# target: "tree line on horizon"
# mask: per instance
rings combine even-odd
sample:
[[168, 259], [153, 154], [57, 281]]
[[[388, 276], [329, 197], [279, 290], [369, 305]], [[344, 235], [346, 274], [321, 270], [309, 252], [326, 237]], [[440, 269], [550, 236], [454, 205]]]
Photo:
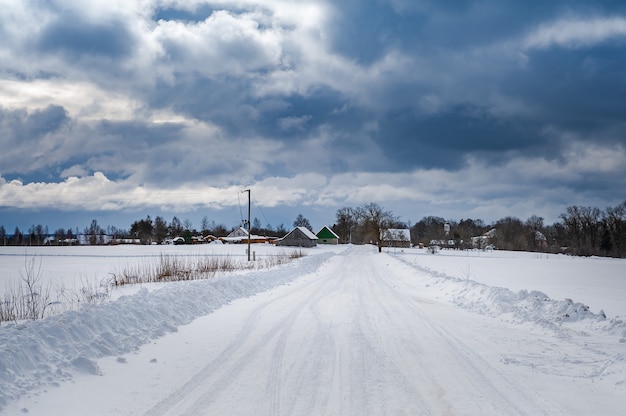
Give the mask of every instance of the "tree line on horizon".
[[[94, 220], [80, 232], [78, 228], [59, 228], [52, 233], [48, 232], [48, 227], [40, 224], [31, 226], [25, 234], [17, 226], [12, 234], [8, 234], [4, 226], [0, 224], [0, 245], [35, 246], [45, 244], [47, 237], [60, 245], [63, 241], [75, 241], [78, 235], [86, 236], [90, 245], [104, 244], [105, 240], [104, 236], [109, 236], [116, 240], [137, 240], [142, 244], [162, 244], [166, 239], [180, 236], [191, 242], [191, 236], [205, 236], [212, 235], [218, 237], [224, 237], [238, 227], [227, 228], [224, 224], [216, 224], [205, 216], [201, 222], [200, 230], [195, 229], [191, 221], [187, 219], [182, 221], [175, 215], [169, 223], [161, 216], [157, 216], [153, 220], [149, 214], [146, 218], [134, 221], [128, 230], [111, 226], [102, 227], [95, 218]], [[272, 233], [286, 233], [283, 223], [274, 229], [269, 224], [263, 228], [259, 219], [255, 217], [252, 222], [251, 232], [268, 236]]]
[[[386, 211], [376, 204], [372, 203], [355, 208], [345, 207], [338, 210], [333, 228], [342, 242], [363, 243], [375, 243], [384, 230], [398, 228], [409, 228], [412, 245], [422, 244], [426, 245], [442, 243], [446, 246], [461, 249], [475, 248], [481, 242], [486, 242], [496, 248], [504, 250], [561, 253], [582, 256], [600, 256], [626, 258], [626, 201], [615, 207], [608, 207], [605, 211], [595, 207], [571, 206], [559, 216], [559, 220], [551, 225], [545, 224], [542, 217], [533, 215], [524, 221], [516, 217], [508, 216], [490, 224], [478, 219], [447, 220], [436, 216], [426, 216], [413, 225], [402, 222], [390, 211]], [[474, 238], [487, 235], [486, 239]]]
[[[570, 206], [559, 217], [558, 222], [548, 225], [541, 216], [533, 215], [524, 221], [516, 217], [508, 216], [488, 225], [480, 219], [451, 220], [436, 216], [426, 216], [414, 224], [402, 222], [392, 211], [386, 210], [376, 203], [365, 204], [355, 208], [345, 207], [338, 210], [332, 230], [339, 236], [340, 242], [357, 244], [378, 243], [385, 230], [397, 228], [409, 229], [413, 245], [441, 242], [448, 246], [460, 249], [476, 248], [476, 237], [489, 234], [488, 243], [498, 249], [520, 251], [533, 251], [588, 256], [593, 255], [626, 258], [626, 201], [615, 207], [609, 207], [604, 210], [594, 207]], [[169, 223], [160, 215], [153, 219], [148, 215], [145, 219], [134, 221], [128, 230], [120, 229], [110, 226], [104, 228], [94, 219], [83, 231], [60, 228], [49, 234], [47, 226], [34, 225], [24, 234], [17, 226], [10, 236], [4, 226], [0, 224], [0, 245], [43, 245], [48, 237], [53, 237], [55, 241], [68, 241], [76, 238], [79, 233], [87, 236], [90, 244], [103, 244], [105, 235], [118, 239], [130, 239], [144, 244], [163, 243], [166, 239], [180, 236], [191, 242], [191, 236], [207, 236], [224, 237], [237, 227], [228, 228], [204, 217], [198, 231], [189, 220], [180, 221], [175, 215]], [[250, 226], [251, 234], [280, 237], [288, 233], [283, 223], [274, 228], [269, 224], [262, 226], [259, 218], [254, 218]], [[293, 223], [294, 227], [303, 226], [313, 231], [308, 219], [300, 213]]]

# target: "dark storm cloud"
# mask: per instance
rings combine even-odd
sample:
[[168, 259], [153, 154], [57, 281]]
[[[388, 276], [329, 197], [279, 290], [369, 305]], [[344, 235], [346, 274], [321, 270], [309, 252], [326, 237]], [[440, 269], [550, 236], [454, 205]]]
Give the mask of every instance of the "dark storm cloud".
[[427, 19], [425, 13], [397, 13], [388, 2], [372, 2], [369, 7], [364, 7], [360, 1], [348, 0], [335, 5], [341, 11], [335, 18], [333, 24], [330, 29], [332, 33], [332, 46], [336, 52], [365, 65], [370, 64], [381, 58], [389, 47], [403, 48], [414, 42], [419, 42], [420, 35], [424, 33], [422, 29]]
[[546, 6], [545, 2], [525, 2], [521, 4], [503, 1], [384, 1], [370, 2], [367, 7], [363, 7], [363, 3], [357, 0], [347, 0], [334, 5], [340, 11], [334, 16], [333, 25], [330, 29], [332, 34], [332, 45], [337, 52], [366, 64], [381, 58], [388, 49], [398, 49], [408, 53], [427, 54], [443, 49], [450, 50], [461, 50], [471, 46], [489, 44], [495, 40], [514, 35], [538, 20], [548, 18], [558, 9], [558, 5]]
[[[59, 179], [66, 188], [101, 186], [122, 201], [129, 190], [138, 189], [147, 203], [153, 198], [143, 187], [178, 189], [187, 186], [237, 187], [255, 183], [267, 190], [268, 205], [315, 203], [317, 198], [358, 204], [376, 198], [413, 204], [411, 188], [419, 186], [421, 199], [479, 206], [478, 212], [489, 212], [489, 200], [504, 195], [529, 209], [558, 200], [545, 188], [557, 189], [559, 194], [594, 201], [611, 201], [611, 195], [623, 194], [626, 154], [626, 80], [626, 3], [613, 1], [411, 0], [282, 2], [206, 2], [94, 0], [87, 5], [77, 2], [26, 2], [8, 15], [20, 17], [18, 24], [0, 16], [0, 57], [7, 57], [0, 68], [0, 91], [5, 109], [0, 112], [3, 143], [12, 142], [11, 152], [0, 156], [3, 177], [45, 181], [50, 195], [55, 195]], [[217, 188], [208, 200], [224, 203]], [[20, 190], [41, 195], [26, 183]], [[529, 197], [533, 193], [545, 195], [542, 200]]]
[[[49, 105], [45, 108], [29, 111], [21, 109], [9, 110], [0, 108], [0, 160], [1, 174], [14, 174], [21, 177], [49, 180], [56, 180], [49, 173], [50, 167], [55, 165], [59, 160], [58, 155], [63, 141], [62, 137], [68, 130], [71, 120], [63, 107], [55, 105]], [[37, 175], [31, 176], [34, 171]]]
[[568, 49], [555, 49], [535, 51], [529, 54], [528, 69], [513, 74], [506, 83], [502, 84], [503, 91], [512, 96], [518, 97], [532, 104], [538, 115], [548, 123], [556, 123], [575, 129], [591, 130], [605, 123], [621, 122], [626, 116], [626, 106], [621, 105], [626, 92], [626, 81], [623, 76], [626, 71], [626, 55], [621, 53], [626, 46], [626, 42], [622, 41], [600, 47]]
[[154, 13], [153, 18], [156, 21], [163, 20], [167, 21], [174, 20], [197, 23], [203, 21], [211, 15], [215, 11], [220, 9], [207, 5], [201, 5], [190, 9], [183, 9], [171, 7], [161, 8], [157, 8]]
[[[178, 75], [175, 83], [161, 83], [153, 91], [151, 98], [153, 105], [157, 107], [170, 107], [193, 118], [217, 124], [228, 134], [239, 137], [252, 135], [288, 141], [295, 140], [305, 140], [308, 132], [316, 130], [321, 125], [345, 118], [333, 113], [345, 103], [345, 99], [340, 92], [326, 88], [320, 88], [305, 95], [258, 97], [252, 93], [252, 81], [236, 77], [209, 78], [195, 74]], [[286, 128], [281, 122], [282, 119], [307, 117], [306, 131]], [[351, 120], [352, 123], [361, 121]]]
[[127, 57], [132, 50], [134, 42], [133, 37], [128, 28], [126, 22], [117, 20], [90, 22], [79, 16], [71, 14], [62, 14], [44, 27], [36, 42], [38, 49], [42, 52], [48, 54], [61, 53], [66, 54], [72, 59], [87, 55], [117, 59]]
[[529, 120], [496, 118], [484, 109], [469, 105], [459, 105], [438, 114], [425, 117], [416, 117], [412, 110], [393, 114], [380, 121], [381, 127], [377, 139], [388, 158], [398, 162], [397, 169], [402, 170], [418, 167], [439, 168], [456, 170], [464, 165], [466, 156], [472, 155], [496, 164], [504, 163], [511, 158], [537, 152], [540, 148], [544, 151], [553, 145], [541, 132], [540, 126]]
[[234, 77], [221, 77], [217, 79], [213, 79], [194, 73], [175, 74], [176, 82], [159, 82], [151, 92], [149, 99], [152, 105], [158, 108], [164, 108], [171, 107], [176, 111], [196, 119], [215, 122], [221, 125], [233, 124], [240, 125], [252, 116], [248, 107], [250, 82]]
[[[378, 2], [363, 8], [360, 2], [349, 1], [334, 5], [340, 12], [334, 16], [330, 31], [333, 51], [364, 66], [371, 65], [392, 50], [398, 50], [434, 71], [458, 79], [457, 94], [468, 98], [447, 97], [438, 79], [386, 79], [383, 86], [368, 85], [379, 108], [375, 112], [355, 104], [351, 113], [333, 113], [351, 98], [342, 91], [319, 87], [306, 93], [261, 98], [252, 93], [255, 77], [233, 75], [210, 77], [191, 72], [178, 74], [175, 83], [159, 85], [154, 91], [154, 105], [173, 108], [198, 119], [215, 123], [233, 136], [254, 135], [291, 144], [307, 140], [323, 127], [333, 130], [339, 137], [363, 130], [363, 125], [375, 118], [378, 125], [375, 132], [362, 134], [377, 142], [387, 162], [385, 169], [400, 170], [419, 167], [459, 169], [470, 154], [492, 163], [500, 163], [520, 155], [541, 154], [549, 159], [560, 156], [559, 140], [544, 132], [548, 128], [578, 133], [578, 140], [621, 140], [619, 135], [599, 138], [596, 133], [611, 123], [619, 124], [626, 107], [619, 105], [624, 86], [620, 75], [624, 69], [623, 54], [618, 53], [622, 45], [619, 41], [589, 48], [553, 48], [524, 51], [528, 59], [525, 67], [488, 61], [467, 62], [474, 67], [468, 72], [454, 55], [460, 51], [489, 47], [499, 42], [522, 37], [541, 23], [565, 13], [586, 12], [603, 13], [616, 7], [615, 3], [589, 4], [585, 2], [527, 2], [522, 5], [512, 2], [479, 1], [450, 4], [438, 2]], [[517, 101], [526, 107], [527, 114], [502, 114], [482, 95], [481, 91], [497, 92], [505, 100]], [[192, 12], [170, 9], [157, 12], [158, 18], [200, 21], [215, 11], [207, 6]], [[416, 103], [427, 94], [437, 94], [442, 101], [441, 107], [431, 113], [422, 111]], [[237, 46], [227, 53], [237, 60], [254, 55]], [[168, 46], [170, 59], [186, 54], [183, 44]], [[342, 153], [344, 140], [335, 140], [328, 151]], [[306, 129], [285, 127], [298, 119]], [[333, 165], [340, 171], [348, 166], [338, 163]], [[262, 76], [265, 70], [257, 71], [257, 76]]]
[[3, 141], [9, 141], [18, 144], [23, 141], [27, 141], [36, 142], [47, 134], [56, 132], [64, 126], [69, 120], [68, 114], [63, 107], [56, 105], [48, 105], [47, 107], [29, 112], [24, 110], [8, 110], [0, 108], [0, 126]]
[[[413, 82], [401, 79], [390, 81], [382, 94], [378, 94], [380, 111], [378, 115], [379, 130], [374, 136], [392, 166], [400, 170], [420, 166], [458, 169], [467, 155], [479, 157], [490, 163], [501, 163], [511, 158], [529, 154], [541, 155], [550, 159], [560, 157], [560, 142], [544, 131], [549, 128], [575, 133], [578, 140], [625, 142], [624, 135], [605, 136], [602, 131], [612, 124], [619, 130], [626, 115], [626, 106], [622, 105], [626, 83], [624, 79], [626, 56], [621, 52], [626, 43], [621, 39], [604, 41], [585, 47], [565, 47], [561, 45], [525, 50], [519, 44], [512, 53], [524, 53], [528, 60], [525, 66], [503, 64], [487, 54], [484, 61], [466, 61], [467, 71], [454, 55], [492, 47], [498, 43], [521, 38], [542, 23], [562, 15], [569, 16], [578, 12], [597, 15], [625, 10], [624, 4], [617, 2], [507, 2], [479, 1], [453, 5], [439, 2], [413, 2], [392, 1], [377, 3], [368, 8], [358, 7], [357, 2], [342, 2], [333, 45], [338, 52], [365, 64], [379, 59], [391, 49], [398, 49], [413, 56], [418, 65], [435, 65], [433, 69], [454, 78], [457, 83], [455, 94], [467, 98], [445, 97], [436, 79]], [[516, 102], [526, 108], [522, 114], [504, 114], [486, 99], [485, 92], [499, 95], [502, 101]], [[424, 112], [416, 104], [420, 97], [431, 93], [442, 97], [443, 104], [433, 113]]]

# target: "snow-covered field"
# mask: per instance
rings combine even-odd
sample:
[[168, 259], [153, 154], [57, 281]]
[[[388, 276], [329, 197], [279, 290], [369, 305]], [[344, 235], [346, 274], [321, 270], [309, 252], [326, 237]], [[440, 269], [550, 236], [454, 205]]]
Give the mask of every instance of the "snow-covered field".
[[[0, 415], [210, 415], [219, 414], [256, 415], [484, 415], [521, 414], [534, 415], [623, 414], [626, 400], [626, 261], [513, 252], [443, 251], [433, 255], [418, 249], [388, 250], [381, 254], [371, 245], [306, 248], [307, 256], [273, 269], [241, 272], [200, 281], [179, 282], [141, 288], [137, 286], [114, 291], [111, 301], [37, 321], [3, 324], [0, 328]], [[154, 262], [164, 253], [185, 256], [218, 255], [245, 259], [245, 246], [148, 246], [29, 248], [0, 247], [0, 293], [8, 280], [17, 278], [27, 259], [38, 258], [43, 278], [77, 288], [86, 281], [99, 282], [132, 265]], [[285, 249], [269, 246], [252, 246], [258, 259]]]

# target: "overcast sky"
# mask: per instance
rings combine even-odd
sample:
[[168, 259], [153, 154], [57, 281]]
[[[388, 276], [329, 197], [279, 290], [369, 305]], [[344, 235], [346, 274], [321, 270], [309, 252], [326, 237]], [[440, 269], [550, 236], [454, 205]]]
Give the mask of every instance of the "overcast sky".
[[333, 223], [338, 208], [374, 202], [413, 224], [428, 214], [450, 219], [479, 218], [488, 223], [510, 215], [524, 220], [535, 214], [552, 224], [570, 205], [613, 207], [626, 200], [626, 1], [389, 0], [295, 1], [109, 0], [0, 0], [0, 223], [11, 233], [14, 226], [86, 227], [92, 217], [102, 224], [130, 228], [130, 221], [156, 215], [189, 219], [197, 227], [202, 216], [233, 227], [246, 213], [247, 189], [252, 189], [253, 213], [264, 224], [290, 226], [300, 212], [317, 228]]

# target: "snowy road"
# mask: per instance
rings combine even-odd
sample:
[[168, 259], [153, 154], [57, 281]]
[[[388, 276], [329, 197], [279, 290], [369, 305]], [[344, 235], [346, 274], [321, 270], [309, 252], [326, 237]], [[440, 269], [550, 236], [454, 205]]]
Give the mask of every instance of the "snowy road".
[[192, 415], [559, 415], [582, 414], [581, 409], [595, 409], [598, 414], [609, 414], [620, 405], [623, 385], [609, 390], [583, 374], [611, 354], [594, 350], [590, 340], [570, 339], [533, 325], [517, 325], [462, 310], [440, 301], [428, 289], [430, 276], [416, 274], [416, 270], [387, 254], [378, 254], [370, 247], [354, 247], [333, 257], [318, 270], [259, 295], [235, 301], [126, 356], [98, 360], [102, 377], [85, 374], [46, 393], [27, 400], [29, 414], [83, 414], [100, 415], [133, 414], [149, 416]]

